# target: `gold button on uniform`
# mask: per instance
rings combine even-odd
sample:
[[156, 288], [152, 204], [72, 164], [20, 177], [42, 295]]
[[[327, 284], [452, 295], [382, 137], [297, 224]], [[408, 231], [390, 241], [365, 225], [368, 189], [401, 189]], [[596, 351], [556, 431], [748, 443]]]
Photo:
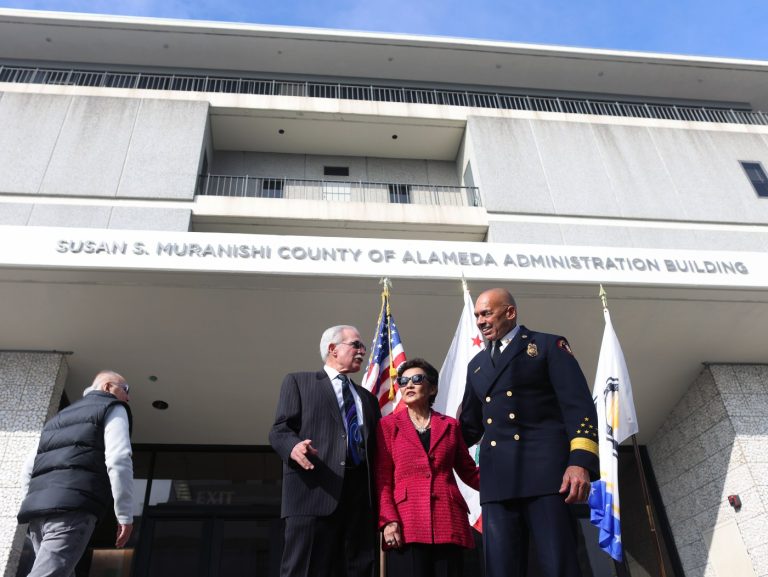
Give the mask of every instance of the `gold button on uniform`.
[[492, 418], [488, 418], [487, 420], [487, 424], [492, 424], [493, 420]]
[[520, 438], [519, 434], [515, 434], [514, 437], [514, 438], [517, 442]]
[[491, 441], [490, 445], [495, 447], [497, 443], [495, 442], [497, 441]]
[[485, 399], [487, 403], [488, 402], [489, 403], [491, 401], [491, 397], [489, 396], [488, 395]]
[[510, 413], [509, 416], [510, 419], [514, 420], [515, 418], [515, 413]]
[[507, 396], [510, 397], [513, 395], [512, 391], [510, 390], [509, 389], [506, 393]]

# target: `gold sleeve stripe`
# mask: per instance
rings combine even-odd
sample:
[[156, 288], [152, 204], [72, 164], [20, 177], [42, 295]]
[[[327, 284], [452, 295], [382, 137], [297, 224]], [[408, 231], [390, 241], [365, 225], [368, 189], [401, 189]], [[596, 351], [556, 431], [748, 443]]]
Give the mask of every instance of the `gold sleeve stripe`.
[[570, 451], [579, 450], [584, 450], [592, 453], [599, 456], [599, 450], [598, 445], [595, 441], [585, 438], [578, 437], [571, 440], [570, 445]]

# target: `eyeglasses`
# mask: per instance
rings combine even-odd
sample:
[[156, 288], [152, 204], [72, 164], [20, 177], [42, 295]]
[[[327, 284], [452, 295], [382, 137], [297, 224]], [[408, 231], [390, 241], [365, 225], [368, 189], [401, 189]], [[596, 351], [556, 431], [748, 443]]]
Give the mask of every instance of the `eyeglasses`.
[[130, 387], [127, 383], [123, 384], [111, 383], [110, 384], [117, 387], [121, 389], [127, 394], [129, 394], [130, 388]]
[[343, 344], [351, 347], [358, 350], [362, 350], [365, 351], [366, 349], [366, 345], [357, 339], [356, 341], [348, 342], [342, 342], [338, 344]]
[[413, 383], [414, 386], [418, 386], [427, 379], [427, 375], [419, 373], [421, 374], [415, 374], [411, 376], [402, 376], [397, 378], [397, 382], [401, 388], [408, 387], [409, 381]]

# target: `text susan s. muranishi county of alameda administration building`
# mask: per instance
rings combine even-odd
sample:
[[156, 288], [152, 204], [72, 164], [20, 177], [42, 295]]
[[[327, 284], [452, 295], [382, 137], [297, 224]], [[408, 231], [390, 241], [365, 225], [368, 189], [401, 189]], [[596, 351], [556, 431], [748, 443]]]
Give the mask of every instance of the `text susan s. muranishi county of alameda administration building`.
[[[201, 22], [0, 10], [0, 423], [0, 562], [8, 575], [22, 574], [30, 556], [17, 520], [20, 463], [36, 445], [45, 417], [79, 395], [99, 369], [115, 368], [131, 382], [138, 526], [126, 551], [112, 550], [113, 528], [97, 529], [81, 567], [83, 575], [275, 575], [282, 545], [279, 516], [280, 464], [266, 441], [282, 377], [287, 371], [318, 368], [317, 343], [324, 327], [340, 323], [358, 325], [366, 340], [374, 334], [383, 276], [392, 280], [391, 303], [407, 353], [441, 364], [451, 341], [462, 306], [461, 277], [475, 297], [485, 288], [504, 285], [518, 298], [520, 321], [535, 329], [566, 335], [589, 380], [595, 373], [604, 320], [597, 292], [602, 283], [631, 374], [654, 522], [668, 576], [768, 575], [768, 364], [768, 114], [768, 62], [537, 46], [463, 39]], [[624, 548], [632, 575], [656, 575], [657, 563], [634, 454], [620, 448], [621, 511]], [[614, 575], [617, 570], [598, 546], [586, 510], [577, 508], [586, 576]]]

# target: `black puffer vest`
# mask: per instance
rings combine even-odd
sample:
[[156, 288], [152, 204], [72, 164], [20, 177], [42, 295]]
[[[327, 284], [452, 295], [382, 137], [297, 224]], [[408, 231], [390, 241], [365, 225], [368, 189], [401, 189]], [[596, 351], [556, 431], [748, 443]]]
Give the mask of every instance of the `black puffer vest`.
[[105, 416], [110, 407], [119, 404], [125, 406], [130, 424], [132, 424], [131, 412], [127, 404], [108, 393], [93, 390], [81, 399], [61, 411], [44, 425], [28, 490], [17, 518], [20, 523], [28, 522], [32, 518], [70, 511], [85, 511], [100, 517], [111, 506], [112, 498], [110, 484], [105, 462], [104, 427]]

